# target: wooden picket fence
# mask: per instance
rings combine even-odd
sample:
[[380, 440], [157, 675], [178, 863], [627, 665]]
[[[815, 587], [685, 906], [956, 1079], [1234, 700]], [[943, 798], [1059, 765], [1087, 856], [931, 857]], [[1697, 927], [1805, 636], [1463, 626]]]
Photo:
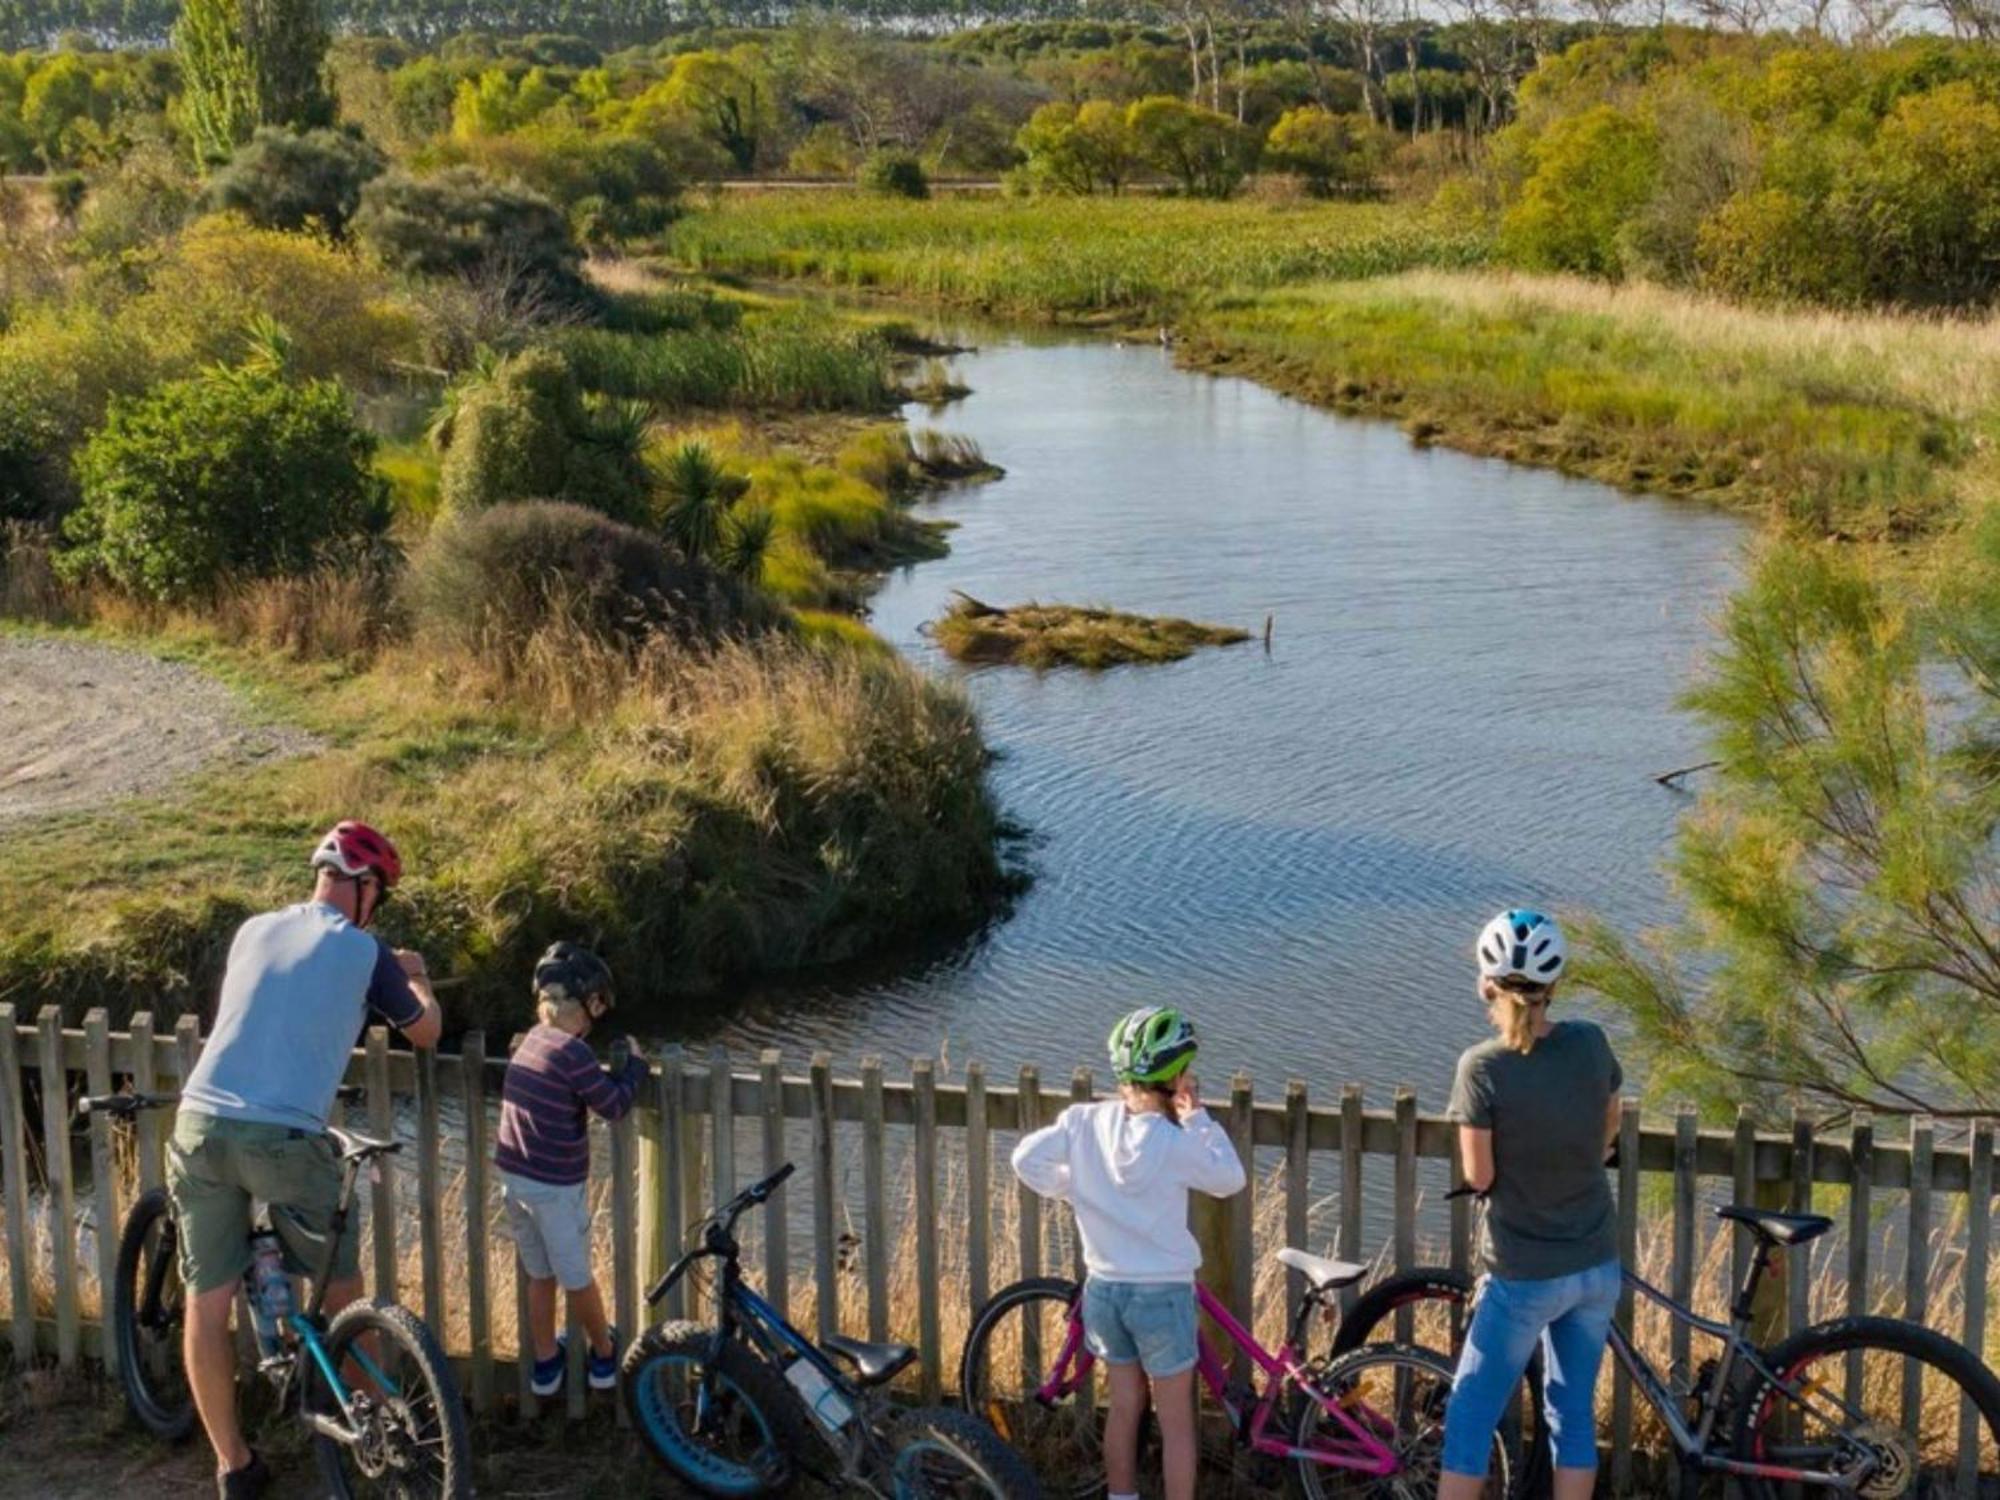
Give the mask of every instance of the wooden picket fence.
[[[1019, 1188], [995, 1153], [1095, 1087], [1087, 1069], [1053, 1090], [1028, 1066], [1003, 1083], [974, 1062], [948, 1083], [930, 1058], [891, 1081], [876, 1058], [841, 1078], [823, 1053], [798, 1075], [772, 1050], [747, 1067], [719, 1050], [699, 1059], [670, 1048], [653, 1064], [634, 1111], [608, 1129], [593, 1188], [609, 1205], [608, 1278], [615, 1321], [628, 1336], [650, 1316], [693, 1310], [694, 1292], [648, 1314], [641, 1293], [716, 1200], [788, 1159], [800, 1167], [745, 1240], [766, 1296], [822, 1335], [837, 1330], [912, 1340], [922, 1354], [917, 1384], [931, 1398], [948, 1386], [958, 1351], [947, 1338], [1001, 1281], [1076, 1264], [1066, 1214]], [[1788, 1135], [1758, 1134], [1746, 1113], [1733, 1131], [1702, 1130], [1688, 1109], [1660, 1129], [1626, 1101], [1617, 1182], [1621, 1251], [1637, 1263], [1644, 1219], [1667, 1289], [1685, 1302], [1698, 1294], [1697, 1271], [1724, 1231], [1732, 1278], [1748, 1263], [1748, 1235], [1717, 1229], [1706, 1207], [1724, 1199], [1839, 1212], [1845, 1232], [1816, 1248], [1843, 1305], [1808, 1307], [1813, 1276], [1789, 1276], [1773, 1319], [1794, 1327], [1834, 1311], [1889, 1311], [1932, 1323], [1983, 1355], [1987, 1334], [1994, 1130], [1975, 1122], [1947, 1149], [1930, 1120], [1913, 1121], [1904, 1140], [1879, 1140], [1865, 1117], [1823, 1134], [1801, 1113]], [[133, 1192], [160, 1184], [170, 1111], [140, 1116], [128, 1150], [101, 1115], [73, 1136], [73, 1102], [83, 1092], [174, 1090], [200, 1052], [192, 1016], [162, 1034], [145, 1013], [114, 1035], [102, 1010], [67, 1030], [52, 1006], [30, 1027], [0, 1004], [0, 1152], [8, 1324], [17, 1359], [52, 1357], [62, 1367], [110, 1353], [103, 1321], [85, 1318], [87, 1284], [111, 1285], [119, 1224]], [[364, 1262], [374, 1295], [403, 1299], [441, 1332], [474, 1411], [536, 1414], [524, 1360], [510, 1358], [500, 1338], [505, 1300], [520, 1319], [525, 1292], [516, 1267], [508, 1299], [490, 1150], [504, 1061], [473, 1031], [455, 1056], [394, 1050], [378, 1028], [354, 1054], [347, 1079], [368, 1089], [356, 1127], [409, 1142], [364, 1192]], [[1258, 1275], [1259, 1257], [1286, 1241], [1399, 1268], [1439, 1255], [1462, 1268], [1470, 1255], [1467, 1205], [1438, 1206], [1454, 1178], [1452, 1126], [1401, 1088], [1387, 1109], [1370, 1109], [1358, 1085], [1319, 1108], [1296, 1079], [1272, 1102], [1240, 1074], [1213, 1107], [1251, 1170], [1248, 1189], [1197, 1218], [1211, 1281], [1238, 1313], [1271, 1322], [1300, 1296], [1298, 1281]], [[1631, 1487], [1634, 1401], [1621, 1372], [1611, 1398], [1613, 1479]], [[567, 1383], [567, 1412], [581, 1418], [586, 1397], [579, 1369]], [[1684, 1373], [1692, 1358], [1685, 1327], [1672, 1336], [1671, 1360]], [[1930, 1305], [1939, 1281], [1960, 1287], [1949, 1309]], [[1363, 1234], [1388, 1224], [1379, 1256]]]

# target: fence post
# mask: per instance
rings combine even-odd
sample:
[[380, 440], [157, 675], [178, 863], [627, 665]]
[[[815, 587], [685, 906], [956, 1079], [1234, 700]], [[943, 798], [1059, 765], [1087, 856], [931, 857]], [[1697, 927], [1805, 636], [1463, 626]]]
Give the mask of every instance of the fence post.
[[536, 1354], [530, 1326], [527, 1277], [517, 1252], [514, 1258], [515, 1311], [517, 1332], [516, 1382], [519, 1413], [524, 1420], [533, 1421], [540, 1415], [540, 1402], [532, 1390], [532, 1377]]
[[[1970, 1146], [1967, 1197], [1967, 1247], [1964, 1272], [1964, 1305], [1961, 1341], [1977, 1360], [1985, 1360], [1987, 1285], [1990, 1262], [1991, 1205], [1994, 1188], [1994, 1126], [1991, 1120], [1974, 1121]], [[1969, 1397], [1962, 1398], [1959, 1423], [1959, 1466], [1956, 1492], [1964, 1496], [1978, 1493], [1980, 1453], [1984, 1421]]]
[[1255, 1100], [1252, 1077], [1246, 1072], [1239, 1072], [1232, 1077], [1228, 1135], [1245, 1172], [1245, 1188], [1225, 1202], [1229, 1222], [1231, 1265], [1230, 1304], [1246, 1328], [1255, 1329], [1254, 1274], [1256, 1263], [1254, 1240], [1255, 1210], [1258, 1181], [1255, 1160], [1254, 1129]]
[[467, 1257], [467, 1303], [471, 1366], [471, 1402], [474, 1413], [484, 1414], [493, 1407], [494, 1389], [491, 1331], [487, 1182], [488, 1169], [485, 1104], [486, 1040], [482, 1029], [468, 1032], [461, 1043], [461, 1099], [464, 1118], [465, 1162], [464, 1214]]
[[[640, 1092], [652, 1079], [648, 1068], [641, 1085], [635, 1088], [633, 1103], [610, 1127], [609, 1158], [613, 1262], [613, 1322], [624, 1340], [636, 1337], [639, 1312], [634, 1200], [635, 1143]], [[613, 1072], [621, 1077], [630, 1060], [630, 1050], [622, 1040], [610, 1049]], [[622, 1399], [615, 1406], [618, 1426], [628, 1426], [630, 1418]], [[623, 1353], [614, 1340], [614, 1356]]]
[[[1618, 1141], [1617, 1237], [1621, 1264], [1630, 1267], [1636, 1265], [1639, 1206], [1640, 1105], [1634, 1097], [1624, 1097], [1621, 1102]], [[1622, 1362], [1613, 1361], [1613, 1433], [1612, 1450], [1613, 1490], [1620, 1495], [1631, 1494], [1634, 1480], [1633, 1441], [1634, 1410], [1632, 1381]], [[1620, 1291], [1616, 1315], [1620, 1328], [1630, 1337], [1634, 1323], [1634, 1295], [1628, 1286]]]
[[[1934, 1125], [1929, 1117], [1916, 1117], [1910, 1126], [1910, 1181], [1908, 1193], [1908, 1231], [1904, 1316], [1913, 1323], [1924, 1324], [1928, 1309], [1928, 1280], [1931, 1252], [1931, 1199], [1934, 1169]], [[1914, 1441], [1921, 1412], [1921, 1367], [1911, 1360], [1903, 1365], [1902, 1426]]]
[[24, 1092], [15, 1006], [0, 1003], [0, 1174], [4, 1174], [6, 1229], [12, 1346], [16, 1363], [24, 1368], [32, 1361], [35, 1349], [35, 1327], [29, 1264], [28, 1208]]
[[[1017, 1178], [1019, 1276], [1024, 1279], [1041, 1275], [1041, 1201], [1038, 1194]], [[1018, 1080], [1017, 1112], [1020, 1134], [1024, 1136], [1039, 1127], [1039, 1073], [1033, 1065], [1023, 1065]], [[1031, 1388], [1039, 1384], [1044, 1372], [1038, 1319], [1028, 1318], [1022, 1324], [1021, 1375]]]
[[[1851, 1149], [1852, 1175], [1849, 1228], [1847, 1310], [1848, 1316], [1864, 1316], [1868, 1309], [1868, 1281], [1870, 1261], [1871, 1199], [1874, 1170], [1873, 1130], [1871, 1117], [1865, 1112], [1857, 1112], [1852, 1126]], [[1850, 1405], [1859, 1403], [1864, 1373], [1862, 1351], [1854, 1350], [1847, 1355], [1845, 1396]]]
[[[765, 1049], [760, 1055], [761, 1128], [762, 1171], [767, 1175], [776, 1172], [786, 1161], [783, 1064], [779, 1049]], [[763, 1210], [765, 1258], [765, 1295], [780, 1312], [789, 1318], [788, 1190], [781, 1186]]]
[[812, 1115], [813, 1197], [818, 1332], [821, 1339], [839, 1331], [839, 1305], [838, 1267], [835, 1251], [836, 1204], [838, 1191], [835, 1160], [835, 1118], [830, 1055], [823, 1050], [814, 1054], [810, 1067], [810, 1086]]
[[[678, 1195], [679, 1219], [683, 1239], [687, 1228], [702, 1221], [711, 1209], [705, 1201], [703, 1181], [703, 1144], [688, 1098], [688, 1084], [693, 1068], [680, 1047], [665, 1048], [662, 1065], [663, 1079], [669, 1080], [667, 1098], [672, 1121], [677, 1122], [678, 1164], [677, 1182], [670, 1184], [669, 1192]], [[697, 1298], [684, 1287], [677, 1287], [668, 1300], [668, 1311], [674, 1316], [693, 1316], [698, 1310]]]
[[[1692, 1105], [1682, 1104], [1676, 1112], [1672, 1193], [1672, 1261], [1670, 1271], [1671, 1295], [1685, 1307], [1692, 1302], [1698, 1232], [1696, 1218], [1698, 1116]], [[1685, 1321], [1674, 1319], [1670, 1343], [1672, 1380], [1684, 1390], [1691, 1379], [1691, 1328]]]
[[920, 1385], [923, 1401], [936, 1402], [940, 1391], [941, 1333], [939, 1299], [936, 1109], [934, 1063], [926, 1057], [912, 1062], [916, 1236], [919, 1319]]
[[443, 1269], [440, 1148], [441, 1124], [437, 1055], [434, 1048], [418, 1048], [414, 1054], [418, 1111], [417, 1134], [417, 1162], [419, 1213], [420, 1262], [424, 1319], [443, 1344], [447, 1319]]
[[987, 1115], [986, 1085], [983, 1066], [972, 1060], [965, 1069], [966, 1105], [966, 1174], [968, 1205], [967, 1248], [969, 1311], [976, 1314], [991, 1292], [991, 1215], [990, 1192], [991, 1147]]
[[[1059, 1222], [1066, 1225], [1071, 1242], [1071, 1275], [1080, 1285], [1088, 1278], [1079, 1229], [1073, 1212], [1059, 1216]], [[1087, 1102], [1094, 1096], [1094, 1086], [1091, 1070], [1083, 1066], [1073, 1070], [1070, 1093], [1071, 1103]]]
[[[1362, 1195], [1363, 1191], [1363, 1093], [1360, 1085], [1348, 1084], [1342, 1092], [1340, 1144], [1342, 1185], [1339, 1226], [1339, 1257], [1355, 1263], [1365, 1263], [1367, 1259], [1363, 1245]], [[1358, 1288], [1349, 1285], [1339, 1293], [1343, 1314], [1350, 1310], [1358, 1296]]]
[[862, 1101], [865, 1265], [868, 1338], [874, 1342], [888, 1338], [888, 1282], [889, 1256], [884, 1159], [886, 1150], [882, 1066], [880, 1057], [872, 1054], [862, 1057], [860, 1068]]
[[[661, 1261], [652, 1275], [660, 1276], [679, 1255], [685, 1231], [685, 1158], [693, 1148], [687, 1129], [682, 1084], [683, 1050], [675, 1045], [662, 1050], [657, 1077], [659, 1181], [656, 1186]], [[667, 1294], [661, 1307], [667, 1317], [682, 1317], [686, 1302], [683, 1288], [678, 1285]]]
[[37, 1016], [40, 1074], [43, 1097], [44, 1150], [48, 1185], [48, 1222], [55, 1286], [58, 1365], [66, 1371], [77, 1365], [80, 1338], [75, 1224], [67, 1091], [60, 1009], [45, 1002]]
[[[1415, 1263], [1417, 1176], [1417, 1102], [1414, 1090], [1407, 1085], [1397, 1088], [1393, 1104], [1396, 1137], [1393, 1184], [1393, 1249], [1396, 1270], [1400, 1273], [1413, 1268]], [[1414, 1329], [1414, 1308], [1406, 1305], [1396, 1310], [1395, 1327], [1397, 1340], [1406, 1343], [1412, 1340]]]
[[[1286, 1090], [1285, 1203], [1287, 1245], [1310, 1250], [1310, 1123], [1308, 1089], [1303, 1079], [1288, 1079]], [[1304, 1276], [1294, 1269], [1286, 1272], [1286, 1318], [1288, 1327], [1296, 1315], [1305, 1291]]]
[[[1790, 1212], [1807, 1213], [1812, 1212], [1815, 1128], [1802, 1106], [1794, 1105], [1792, 1132]], [[1786, 1320], [1788, 1333], [1798, 1333], [1810, 1322], [1809, 1296], [1811, 1280], [1810, 1259], [1814, 1252], [1809, 1246], [1800, 1256], [1783, 1256], [1778, 1263], [1784, 1267], [1786, 1280]]]
[[[147, 1110], [136, 1115], [137, 1160], [140, 1192], [146, 1192], [163, 1185], [163, 1142], [161, 1112]], [[130, 1018], [130, 1033], [133, 1056], [132, 1078], [134, 1090], [142, 1094], [158, 1093], [158, 1061], [155, 1051], [155, 1028], [153, 1014], [142, 1011]]]
[[[113, 1304], [118, 1245], [122, 1227], [114, 1167], [111, 1122], [108, 1116], [92, 1113], [89, 1125], [92, 1171], [93, 1212], [96, 1219], [96, 1257], [100, 1302], [99, 1307], [98, 1354], [107, 1372], [115, 1367], [116, 1355]], [[94, 1007], [84, 1016], [86, 1083], [89, 1094], [100, 1095], [112, 1092], [108, 1012], [102, 1007]]]
[[[372, 1184], [370, 1206], [375, 1275], [372, 1296], [388, 1301], [397, 1301], [397, 1198], [393, 1156], [378, 1156], [369, 1163]], [[385, 1140], [394, 1134], [393, 1100], [389, 1081], [388, 1032], [380, 1025], [368, 1028], [365, 1047], [366, 1104], [371, 1132]]]

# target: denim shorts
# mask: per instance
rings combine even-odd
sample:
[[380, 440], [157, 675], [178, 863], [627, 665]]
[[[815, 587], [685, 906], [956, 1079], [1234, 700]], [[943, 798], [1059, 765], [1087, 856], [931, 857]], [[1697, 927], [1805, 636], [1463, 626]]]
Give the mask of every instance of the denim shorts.
[[1147, 1375], [1154, 1378], [1170, 1377], [1191, 1369], [1197, 1361], [1197, 1306], [1193, 1283], [1142, 1283], [1107, 1281], [1092, 1276], [1086, 1284], [1083, 1300], [1085, 1343], [1093, 1354], [1110, 1365], [1139, 1363]]

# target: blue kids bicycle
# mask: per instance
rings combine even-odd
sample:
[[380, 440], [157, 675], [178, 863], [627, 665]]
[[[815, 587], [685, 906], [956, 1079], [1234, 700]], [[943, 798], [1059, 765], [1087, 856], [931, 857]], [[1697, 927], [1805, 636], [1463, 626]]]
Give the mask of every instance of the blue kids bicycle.
[[[452, 1370], [426, 1325], [400, 1305], [357, 1301], [328, 1321], [323, 1315], [324, 1288], [348, 1226], [360, 1172], [401, 1145], [329, 1128], [341, 1162], [341, 1190], [312, 1296], [303, 1311], [293, 1310], [290, 1282], [278, 1266], [275, 1236], [262, 1227], [250, 1234], [255, 1257], [244, 1281], [258, 1342], [258, 1372], [272, 1385], [280, 1412], [294, 1409], [312, 1434], [322, 1477], [335, 1500], [379, 1494], [401, 1500], [468, 1500], [472, 1493], [465, 1415]], [[111, 1307], [118, 1371], [129, 1408], [140, 1423], [163, 1440], [180, 1441], [192, 1432], [196, 1413], [180, 1355], [185, 1298], [178, 1262], [178, 1232], [171, 1203], [163, 1188], [143, 1194], [127, 1217], [121, 1238]], [[85, 1098], [78, 1110], [130, 1121], [142, 1111], [173, 1108], [178, 1096], [130, 1093]], [[361, 1091], [343, 1088], [341, 1098], [352, 1099]]]
[[624, 1357], [621, 1380], [631, 1421], [664, 1467], [701, 1494], [722, 1497], [772, 1496], [790, 1487], [802, 1472], [859, 1493], [908, 1500], [930, 1497], [1039, 1500], [1038, 1482], [1023, 1460], [983, 1421], [956, 1408], [901, 1408], [888, 1397], [887, 1384], [915, 1361], [916, 1351], [904, 1344], [872, 1344], [835, 1335], [813, 1344], [743, 1281], [735, 1225], [746, 1210], [764, 1204], [794, 1169], [790, 1164], [743, 1191], [696, 1228], [700, 1241], [647, 1294], [655, 1305], [699, 1263], [710, 1259], [720, 1264], [716, 1323], [664, 1322], [638, 1338]]

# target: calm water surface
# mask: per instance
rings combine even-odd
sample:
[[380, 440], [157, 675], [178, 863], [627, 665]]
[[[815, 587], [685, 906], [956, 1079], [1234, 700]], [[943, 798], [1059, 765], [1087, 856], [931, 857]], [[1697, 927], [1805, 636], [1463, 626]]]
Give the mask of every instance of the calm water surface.
[[[1468, 975], [1471, 937], [1491, 911], [1515, 903], [1598, 910], [1631, 925], [1655, 918], [1668, 898], [1662, 856], [1684, 799], [1650, 777], [1703, 756], [1697, 726], [1672, 705], [1700, 659], [1743, 529], [1721, 514], [1436, 449], [1415, 449], [1394, 425], [1338, 418], [1242, 381], [1182, 373], [1152, 346], [1001, 341], [957, 362], [975, 393], [941, 421], [977, 439], [1008, 477], [943, 499], [934, 513], [957, 524], [950, 556], [894, 576], [876, 599], [875, 626], [917, 663], [963, 681], [1000, 756], [992, 780], [1006, 812], [1032, 830], [1033, 887], [1007, 918], [955, 949], [890, 975], [759, 995], [703, 1039], [805, 1052], [974, 1055], [1004, 1070], [1032, 1061], [1062, 1080], [1079, 1061], [1102, 1068], [1102, 1040], [1119, 1010], [1146, 1001], [1188, 1006], [1205, 1030], [1203, 1070], [1214, 1084], [1239, 1065], [1273, 1093], [1283, 1078], [1417, 1085], [1426, 1103], [1441, 1104], [1456, 1055], [1482, 1028]], [[922, 634], [956, 588], [992, 602], [1087, 602], [1276, 631], [1269, 655], [1254, 641], [1173, 664], [1090, 673], [956, 668]]]

